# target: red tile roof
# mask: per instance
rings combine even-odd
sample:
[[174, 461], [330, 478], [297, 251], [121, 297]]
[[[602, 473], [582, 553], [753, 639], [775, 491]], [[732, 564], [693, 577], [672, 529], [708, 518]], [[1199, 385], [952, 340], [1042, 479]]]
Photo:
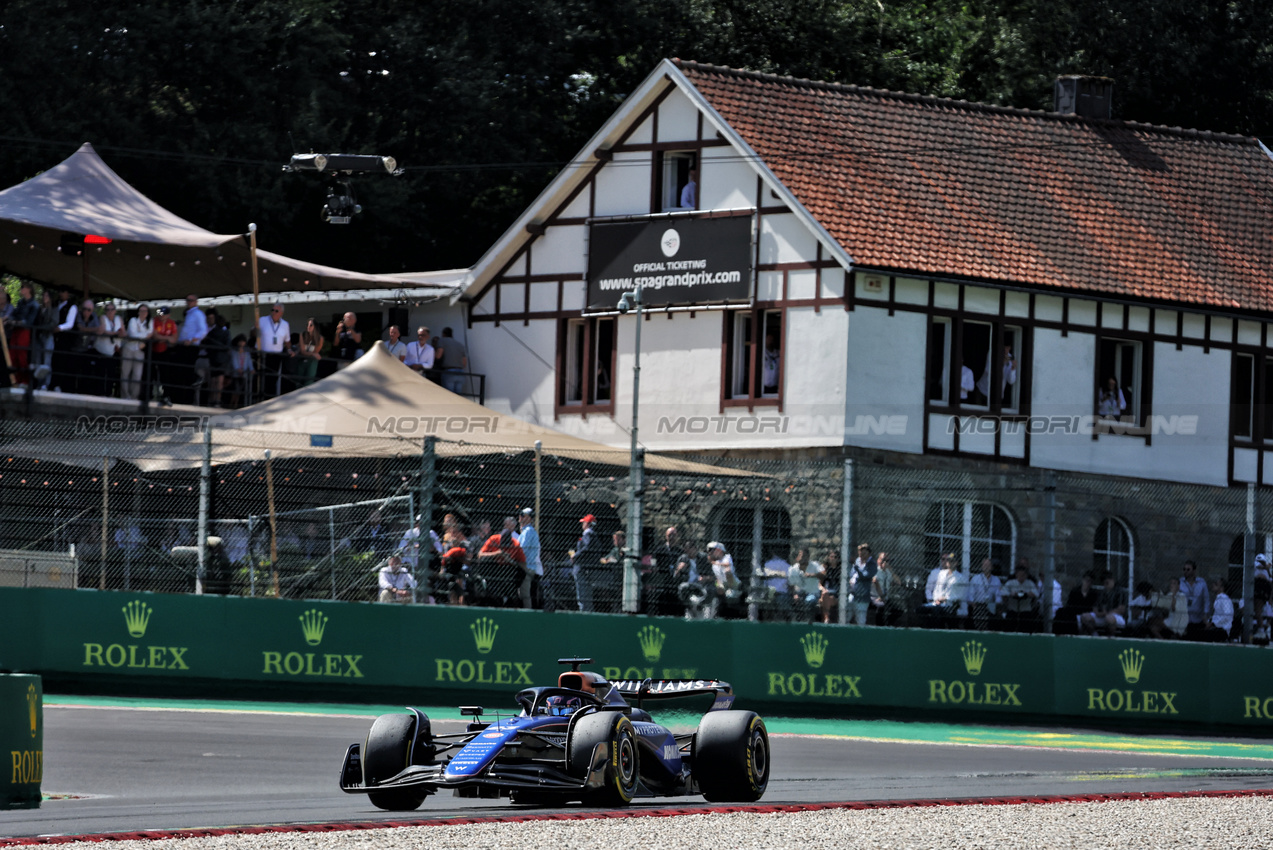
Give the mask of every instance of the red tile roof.
[[956, 277], [1245, 310], [1273, 311], [1273, 162], [1254, 138], [1060, 115], [759, 74], [677, 60], [687, 78], [860, 266], [915, 274]]

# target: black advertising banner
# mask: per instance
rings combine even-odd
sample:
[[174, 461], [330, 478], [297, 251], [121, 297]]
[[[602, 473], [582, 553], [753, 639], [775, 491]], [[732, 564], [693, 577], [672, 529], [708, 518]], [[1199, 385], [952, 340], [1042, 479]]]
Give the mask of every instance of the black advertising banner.
[[727, 301], [744, 301], [749, 298], [752, 274], [752, 217], [748, 215], [706, 218], [660, 218], [641, 221], [597, 222], [590, 226], [587, 289], [589, 311], [614, 310], [623, 293], [641, 286], [645, 305], [698, 304]]

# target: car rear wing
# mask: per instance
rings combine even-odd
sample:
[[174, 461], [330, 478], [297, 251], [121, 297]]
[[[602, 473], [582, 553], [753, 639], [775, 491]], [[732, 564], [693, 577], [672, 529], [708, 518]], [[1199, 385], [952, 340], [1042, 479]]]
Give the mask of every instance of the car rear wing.
[[734, 700], [732, 687], [729, 683], [719, 680], [695, 679], [656, 679], [648, 678], [611, 681], [613, 689], [628, 698], [635, 697], [638, 704], [645, 699], [665, 699], [710, 694], [716, 694], [716, 699], [710, 710], [721, 710], [730, 708]]

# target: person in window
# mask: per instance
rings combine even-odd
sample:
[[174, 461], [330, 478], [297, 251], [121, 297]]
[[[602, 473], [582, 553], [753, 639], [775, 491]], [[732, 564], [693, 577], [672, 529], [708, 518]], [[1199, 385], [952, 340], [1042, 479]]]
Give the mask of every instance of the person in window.
[[762, 374], [763, 394], [777, 394], [780, 362], [780, 351], [775, 336], [767, 333], [765, 341], [765, 348], [763, 353]]
[[[1010, 345], [1005, 345], [1003, 354], [1001, 400], [1004, 405], [1011, 405], [1011, 392], [1010, 387], [1016, 383], [1017, 375], [1014, 354]], [[991, 381], [992, 359], [988, 354], [983, 373], [976, 386], [981, 395], [987, 399], [991, 398], [992, 392]]]
[[976, 384], [974, 374], [970, 367], [965, 364], [961, 368], [960, 397], [961, 401], [965, 401], [969, 399], [969, 394], [975, 390]]
[[698, 170], [691, 168], [688, 173], [688, 181], [682, 189], [680, 197], [680, 207], [684, 209], [697, 209], [697, 184]]
[[1109, 377], [1104, 388], [1100, 392], [1098, 400], [1098, 415], [1103, 418], [1118, 419], [1126, 410], [1126, 400], [1116, 378]]

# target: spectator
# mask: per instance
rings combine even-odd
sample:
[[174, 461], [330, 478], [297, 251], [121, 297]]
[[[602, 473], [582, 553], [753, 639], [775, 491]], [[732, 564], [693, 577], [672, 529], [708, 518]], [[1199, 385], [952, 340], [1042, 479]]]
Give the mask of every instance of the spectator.
[[19, 299], [12, 312], [12, 323], [6, 325], [14, 370], [14, 382], [19, 385], [27, 385], [31, 379], [30, 368], [32, 364], [33, 332], [38, 323], [40, 307], [34, 297], [34, 285], [24, 281], [19, 286]]
[[168, 387], [173, 399], [179, 403], [192, 403], [194, 399], [194, 390], [197, 380], [195, 369], [195, 362], [198, 358], [201, 344], [209, 329], [207, 318], [198, 305], [198, 296], [189, 294], [186, 299], [186, 310], [177, 337], [177, 344], [172, 350], [171, 360], [176, 374], [168, 379]]
[[401, 331], [397, 325], [390, 325], [387, 332], [388, 338], [386, 345], [389, 354], [401, 362], [405, 362], [407, 351], [407, 345], [401, 339]]
[[939, 564], [931, 570], [926, 581], [925, 592], [925, 602], [930, 604], [934, 602], [934, 596], [938, 579], [946, 567], [947, 562], [953, 559], [953, 555], [947, 554], [939, 557]]
[[1095, 576], [1090, 569], [1081, 575], [1080, 584], [1071, 589], [1064, 606], [1057, 609], [1054, 614], [1054, 632], [1060, 634], [1073, 634], [1079, 632], [1081, 615], [1094, 611], [1100, 590], [1094, 586]]
[[1148, 581], [1141, 581], [1136, 584], [1136, 594], [1129, 603], [1126, 632], [1127, 636], [1144, 636], [1149, 634], [1152, 625], [1155, 620], [1161, 620], [1163, 616], [1159, 609], [1155, 607], [1155, 595], [1152, 583]]
[[733, 560], [720, 542], [709, 542], [707, 553], [715, 582], [716, 594], [714, 616], [737, 618], [742, 616], [744, 592], [742, 584], [736, 574]]
[[1039, 623], [1037, 609], [1040, 593], [1039, 587], [1029, 576], [1027, 563], [1019, 562], [1016, 566], [1013, 578], [1003, 585], [1001, 597], [1003, 602], [1004, 615], [1008, 629], [1012, 631], [1034, 631]]
[[490, 536], [479, 550], [475, 572], [479, 579], [475, 580], [477, 585], [474, 589], [484, 603], [500, 607], [506, 606], [518, 598], [518, 589], [525, 573], [526, 557], [514, 534], [516, 520], [512, 517], [505, 517], [501, 532]]
[[233, 408], [238, 407], [241, 399], [251, 404], [251, 395], [250, 391], [255, 367], [253, 362], [252, 353], [247, 344], [247, 339], [242, 333], [234, 337], [230, 354], [230, 366], [229, 376], [231, 380], [231, 395], [229, 407]]
[[299, 340], [299, 348], [295, 361], [296, 382], [298, 387], [303, 387], [313, 383], [316, 377], [318, 366], [325, 343], [325, 339], [316, 324], [315, 320], [311, 317], [307, 321], [305, 330], [301, 334]]
[[55, 343], [54, 339], [59, 320], [57, 303], [50, 289], [46, 288], [41, 292], [39, 307], [33, 330], [33, 346], [31, 358], [32, 380], [36, 387], [43, 390], [49, 386], [52, 374], [53, 352]]
[[599, 580], [601, 554], [599, 545], [594, 540], [595, 515], [587, 514], [579, 520], [581, 524], [581, 533], [570, 556], [572, 572], [574, 576], [579, 610], [587, 612], [595, 611], [594, 591]]
[[544, 574], [539, 537], [534, 525], [534, 510], [527, 506], [520, 512], [518, 520], [520, 526], [517, 536], [517, 540], [525, 555], [526, 574], [519, 588], [519, 596], [524, 609], [533, 608], [534, 593]]
[[612, 547], [600, 560], [601, 570], [598, 584], [593, 586], [595, 610], [611, 613], [619, 612], [621, 605], [623, 582], [625, 568], [624, 564], [626, 555], [626, 534], [622, 530], [612, 533]]
[[468, 604], [466, 560], [469, 552], [462, 546], [454, 546], [445, 552], [440, 559], [439, 567], [432, 580], [433, 598], [439, 603], [458, 605]]
[[958, 615], [964, 589], [962, 575], [956, 565], [954, 553], [947, 553], [941, 557], [941, 569], [936, 579], [932, 594], [932, 601], [923, 607], [928, 626], [944, 627], [950, 625], [952, 618]]
[[1157, 594], [1154, 599], [1156, 611], [1160, 613], [1162, 617], [1151, 619], [1149, 633], [1156, 638], [1181, 638], [1185, 636], [1188, 624], [1188, 597], [1181, 588], [1179, 579], [1174, 577], [1169, 579], [1167, 590], [1161, 594]]
[[837, 601], [841, 583], [841, 572], [839, 552], [830, 548], [825, 554], [822, 560], [823, 574], [820, 585], [819, 609], [822, 623], [830, 623], [838, 621]]
[[261, 356], [261, 395], [262, 399], [275, 397], [283, 392], [282, 379], [288, 355], [288, 348], [291, 335], [290, 323], [284, 317], [284, 306], [280, 303], [275, 303], [271, 308], [269, 314], [259, 319], [257, 325], [257, 340]]
[[417, 330], [417, 336], [416, 340], [408, 344], [404, 364], [423, 375], [433, 371], [435, 359], [435, 351], [430, 341], [430, 330], [424, 326], [420, 326]]
[[[1003, 353], [1002, 374], [1002, 384], [999, 389], [1001, 401], [1008, 407], [1011, 400], [1011, 386], [1016, 383], [1017, 375], [1014, 353], [1010, 345], [1005, 345]], [[983, 373], [976, 386], [982, 397], [988, 400], [992, 397], [994, 390], [991, 385], [992, 359], [988, 352]]]
[[819, 603], [821, 592], [821, 583], [825, 573], [820, 564], [810, 561], [810, 554], [808, 548], [800, 548], [796, 552], [788, 572], [787, 580], [791, 609], [791, 615], [794, 621], [803, 622], [811, 622], [816, 616], [820, 619]]
[[95, 346], [99, 334], [100, 320], [96, 313], [92, 299], [84, 299], [80, 305], [77, 314], [75, 325], [78, 338], [74, 350], [74, 360], [72, 369], [75, 392], [83, 394], [101, 394], [100, 383], [98, 377], [97, 353]]
[[126, 338], [121, 355], [121, 392], [124, 399], [139, 400], [145, 370], [146, 348], [154, 334], [154, 323], [147, 303], [138, 305], [136, 315], [128, 321]]
[[970, 578], [967, 599], [970, 617], [975, 628], [983, 630], [988, 628], [999, 612], [1002, 583], [997, 574], [997, 562], [988, 557], [982, 560], [979, 573]]
[[51, 359], [52, 374], [50, 382], [55, 392], [75, 392], [77, 387], [76, 375], [78, 371], [78, 364], [75, 352], [78, 346], [79, 336], [75, 329], [78, 316], [78, 306], [72, 301], [70, 288], [62, 287], [59, 292], [53, 351]]
[[[886, 552], [880, 552], [876, 557], [877, 571], [872, 583], [872, 604], [875, 609], [877, 625], [892, 626], [903, 616], [904, 608], [896, 597], [901, 591], [891, 566], [891, 556]], [[824, 616], [824, 623], [831, 621]]]
[[684, 551], [680, 543], [678, 530], [674, 525], [665, 530], [664, 541], [652, 554], [652, 568], [645, 586], [647, 614], [661, 616], [671, 616], [679, 614], [681, 610], [677, 592], [679, 584], [685, 580], [677, 577], [677, 569]]
[[[473, 527], [464, 545], [469, 551], [468, 562], [471, 568], [477, 564], [477, 557], [486, 540], [492, 535], [491, 525], [488, 520], [480, 519]], [[469, 588], [475, 591], [476, 588]]]
[[1210, 587], [1212, 595], [1211, 609], [1207, 624], [1202, 635], [1203, 640], [1215, 642], [1226, 642], [1230, 639], [1234, 621], [1234, 606], [1232, 600], [1225, 592], [1223, 582], [1218, 578], [1212, 580]]
[[974, 374], [971, 368], [966, 364], [961, 367], [960, 400], [965, 401], [969, 399], [969, 395], [975, 391], [976, 384]]
[[452, 329], [446, 326], [443, 330], [441, 339], [435, 347], [435, 368], [442, 370], [442, 386], [453, 393], [465, 394], [465, 374], [469, 365], [465, 346], [453, 337]]
[[407, 603], [412, 601], [417, 584], [416, 580], [407, 570], [400, 555], [396, 553], [389, 556], [387, 564], [379, 572], [379, 601]]
[[754, 591], [753, 599], [761, 608], [760, 613], [763, 619], [788, 619], [790, 615], [790, 606], [792, 590], [789, 575], [792, 566], [776, 552], [763, 561], [758, 578], [762, 586]]
[[333, 353], [334, 358], [337, 362], [337, 368], [343, 368], [363, 354], [361, 346], [362, 333], [356, 329], [357, 317], [353, 312], [346, 312], [343, 316], [342, 321], [337, 324], [334, 338]]
[[214, 309], [209, 318], [210, 328], [204, 340], [204, 349], [207, 354], [207, 377], [206, 384], [209, 389], [208, 401], [212, 407], [221, 407], [222, 393], [226, 386], [231, 367], [230, 356], [230, 336], [228, 320]]
[[1103, 418], [1112, 419], [1119, 419], [1125, 411], [1127, 406], [1124, 394], [1120, 388], [1117, 379], [1111, 376], [1107, 379], [1105, 387], [1100, 390], [1098, 397], [1098, 415]]
[[1196, 640], [1201, 639], [1206, 628], [1211, 608], [1210, 600], [1206, 582], [1197, 575], [1197, 564], [1192, 560], [1185, 560], [1183, 567], [1183, 579], [1179, 588], [1185, 593], [1188, 603], [1188, 626], [1186, 630], [1186, 637]]
[[683, 209], [697, 209], [698, 170], [692, 167], [688, 172], [688, 179], [681, 191], [679, 201], [679, 206]]
[[684, 579], [678, 586], [678, 594], [685, 607], [685, 619], [704, 619], [713, 617], [716, 597], [714, 576], [709, 569], [703, 569], [697, 545], [693, 540], [684, 542], [684, 553], [678, 561], [676, 573]]
[[161, 400], [166, 405], [172, 405], [169, 389], [177, 377], [179, 370], [175, 357], [175, 347], [179, 331], [177, 324], [171, 317], [169, 307], [163, 305], [157, 309], [157, 315], [154, 325], [154, 340], [152, 344], [152, 379], [161, 386]]
[[862, 543], [857, 546], [857, 557], [850, 569], [849, 584], [850, 601], [852, 608], [852, 623], [856, 625], [867, 625], [867, 612], [870, 608], [870, 596], [872, 584], [878, 568], [868, 544]]
[[1097, 597], [1096, 603], [1092, 611], [1082, 614], [1079, 619], [1079, 626], [1086, 634], [1093, 635], [1103, 629], [1108, 636], [1113, 636], [1126, 626], [1127, 601], [1125, 592], [1116, 586], [1116, 577], [1108, 572], [1103, 575], [1103, 587]]
[[762, 357], [762, 395], [776, 395], [779, 390], [780, 364], [780, 350], [774, 334], [767, 334], [765, 340], [765, 346]]
[[112, 302], [107, 302], [103, 308], [103, 315], [99, 318], [98, 335], [93, 344], [95, 352], [96, 368], [93, 378], [97, 386], [97, 393], [108, 397], [113, 395], [113, 390], [119, 371], [119, 356], [122, 338], [126, 335], [124, 320], [118, 315], [116, 305]]

